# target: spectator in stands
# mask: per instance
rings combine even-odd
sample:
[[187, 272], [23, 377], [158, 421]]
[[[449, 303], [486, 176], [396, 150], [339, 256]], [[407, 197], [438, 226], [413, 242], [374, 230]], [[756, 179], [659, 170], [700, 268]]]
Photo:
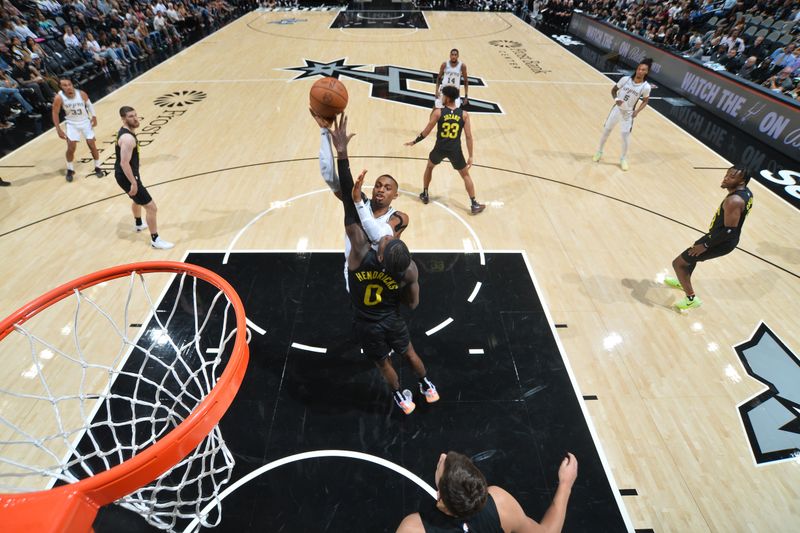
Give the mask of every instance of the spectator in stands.
[[734, 28], [729, 34], [722, 38], [720, 43], [726, 45], [730, 51], [730, 49], [735, 49], [737, 54], [737, 55], [743, 53], [745, 49], [745, 44], [743, 40], [739, 35], [739, 30]]
[[31, 103], [41, 110], [47, 110], [49, 103], [54, 99], [55, 94], [47, 82], [41, 75], [39, 71], [29, 62], [25, 62], [21, 57], [15, 57], [13, 61], [13, 65], [11, 74], [21, 87], [32, 89]]
[[11, 103], [12, 100], [17, 102], [29, 117], [34, 118], [39, 118], [42, 116], [34, 112], [34, 109], [30, 103], [24, 98], [16, 81], [9, 77], [5, 71], [0, 71], [0, 103]]
[[729, 49], [725, 57], [718, 61], [718, 63], [724, 66], [728, 72], [737, 73], [743, 65], [743, 61], [741, 57], [737, 52], [736, 49]]
[[725, 61], [728, 53], [728, 49], [726, 45], [719, 44], [716, 48], [711, 54], [710, 62], [719, 64], [723, 61]]
[[705, 54], [705, 52], [703, 48], [703, 44], [701, 40], [694, 40], [694, 45], [685, 56], [689, 58], [698, 61], [702, 61]]
[[794, 89], [794, 83], [791, 77], [792, 70], [789, 66], [780, 70], [777, 74], [772, 76], [763, 83], [764, 86], [775, 92], [783, 92], [787, 93]]
[[764, 37], [763, 35], [755, 38], [755, 39], [751, 45], [745, 48], [745, 55], [757, 57], [759, 60], [762, 59], [768, 55], [768, 48], [764, 44]]
[[64, 32], [63, 39], [65, 46], [77, 49], [81, 49], [82, 47], [81, 43], [77, 36], [73, 32], [71, 27], [67, 25], [64, 28]]
[[793, 61], [792, 54], [796, 46], [793, 42], [784, 47], [776, 49], [770, 56], [771, 64], [773, 69], [784, 67], [788, 63]]
[[745, 80], [752, 81], [752, 76], [756, 68], [758, 59], [757, 56], [749, 56], [736, 74]]

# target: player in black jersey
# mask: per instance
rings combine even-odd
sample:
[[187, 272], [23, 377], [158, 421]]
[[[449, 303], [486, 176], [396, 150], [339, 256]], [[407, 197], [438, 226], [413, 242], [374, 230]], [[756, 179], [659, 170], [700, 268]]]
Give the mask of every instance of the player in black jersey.
[[[170, 249], [175, 245], [160, 238], [157, 229], [157, 207], [149, 193], [141, 183], [139, 168], [139, 144], [134, 132], [139, 125], [139, 119], [135, 110], [128, 106], [122, 106], [119, 111], [124, 126], [118, 131], [115, 146], [116, 157], [115, 162], [115, 178], [118, 184], [133, 200], [132, 210], [135, 221], [135, 230], [139, 232], [149, 228], [151, 235], [151, 247], [158, 249]], [[146, 225], [142, 220], [142, 206], [146, 214]]]
[[750, 178], [743, 168], [734, 166], [728, 170], [720, 186], [729, 192], [714, 215], [707, 234], [695, 241], [694, 245], [675, 258], [672, 264], [677, 278], [668, 277], [663, 281], [669, 286], [683, 290], [687, 296], [674, 305], [683, 310], [698, 307], [703, 303], [695, 294], [690, 280], [697, 263], [726, 255], [735, 249], [739, 241], [741, 229], [753, 203], [753, 195], [747, 186]]
[[398, 310], [401, 302], [413, 309], [419, 304], [418, 270], [405, 244], [397, 237], [387, 235], [380, 239], [375, 251], [360, 223], [356, 203], [361, 201], [361, 187], [367, 170], [362, 171], [358, 179], [358, 186], [354, 187], [348, 159], [347, 146], [353, 134], [347, 134], [347, 116], [341, 116], [331, 133], [332, 142], [337, 154], [337, 164], [342, 198], [345, 214], [345, 229], [351, 244], [351, 249], [347, 258], [350, 295], [354, 310], [354, 323], [356, 332], [365, 355], [375, 362], [392, 391], [395, 401], [405, 414], [410, 414], [415, 407], [411, 390], [401, 390], [400, 380], [392, 364], [390, 354], [392, 350], [407, 360], [419, 380], [420, 390], [429, 404], [439, 400], [439, 396], [435, 386], [426, 376], [426, 369], [410, 341], [408, 329]]
[[484, 476], [468, 457], [453, 451], [440, 455], [435, 474], [435, 483], [438, 490], [438, 498], [435, 505], [428, 504], [422, 507], [419, 512], [407, 516], [397, 529], [397, 533], [461, 533], [465, 532], [490, 533], [521, 532], [535, 533], [540, 532], [559, 533], [563, 526], [571, 489], [577, 477], [578, 464], [576, 458], [570, 452], [562, 461], [558, 471], [559, 483], [554, 497], [540, 524], [528, 517], [516, 499], [508, 492], [497, 486], [488, 486]]
[[[457, 170], [464, 181], [465, 187], [470, 198], [471, 210], [472, 215], [482, 212], [486, 206], [476, 201], [474, 185], [469, 173], [473, 158], [473, 141], [471, 131], [469, 113], [460, 108], [456, 108], [455, 102], [459, 95], [458, 89], [452, 86], [446, 86], [441, 89], [444, 107], [433, 111], [428, 124], [415, 140], [405, 143], [406, 146], [411, 146], [423, 140], [436, 125], [437, 130], [436, 143], [429, 155], [429, 159], [423, 176], [423, 192], [419, 195], [422, 202], [427, 204], [429, 200], [428, 188], [432, 179], [433, 168], [440, 163], [444, 158], [448, 158], [453, 168]], [[464, 131], [469, 157], [465, 162], [461, 143], [461, 136]]]

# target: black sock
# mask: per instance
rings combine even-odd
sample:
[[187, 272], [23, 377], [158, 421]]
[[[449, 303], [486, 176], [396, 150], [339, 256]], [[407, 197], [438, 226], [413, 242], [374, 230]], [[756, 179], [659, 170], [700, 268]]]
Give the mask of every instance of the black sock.
[[156, 233], [151, 233], [151, 237], [152, 241], [156, 241], [157, 237], [158, 239], [158, 234]]
[[422, 376], [424, 377], [419, 378], [419, 382], [421, 386], [422, 385], [424, 389], [428, 389], [429, 388], [433, 385], [427, 378], [427, 376]]
[[428, 189], [426, 186], [423, 190], [423, 193], [427, 195], [428, 193]]
[[135, 217], [135, 223], [137, 226], [141, 226], [142, 224], [142, 218], [140, 217]]
[[471, 203], [473, 205], [477, 205], [477, 201], [476, 201], [475, 197], [470, 197]]
[[401, 391], [398, 389], [393, 392], [393, 395], [396, 401], [401, 401], [399, 402], [405, 401], [405, 398]]

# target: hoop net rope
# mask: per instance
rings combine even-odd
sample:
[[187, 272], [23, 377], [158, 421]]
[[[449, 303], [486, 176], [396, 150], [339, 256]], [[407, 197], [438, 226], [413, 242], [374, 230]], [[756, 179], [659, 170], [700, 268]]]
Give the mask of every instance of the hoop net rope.
[[[55, 485], [71, 484], [111, 469], [146, 450], [187, 419], [213, 389], [231, 355], [237, 322], [232, 302], [224, 291], [184, 271], [173, 279], [163, 302], [154, 302], [143, 273], [135, 271], [115, 281], [128, 287], [120, 317], [87, 292], [96, 286], [77, 288], [62, 303], [75, 306], [70, 322], [55, 339], [47, 338], [27, 323], [17, 322], [12, 329], [26, 341], [11, 343], [18, 348], [27, 344], [26, 354], [14, 353], [15, 358], [25, 357], [31, 364], [18, 378], [3, 382], [0, 392], [0, 493], [37, 491]], [[115, 502], [142, 515], [148, 523], [163, 530], [174, 530], [187, 521], [198, 520], [203, 527], [214, 527], [222, 520], [218, 494], [230, 478], [235, 463], [217, 424], [211, 431], [186, 457], [147, 485]], [[115, 349], [99, 354], [85, 350], [91, 339], [86, 319], [106, 333], [105, 345]], [[64, 393], [64, 375], [81, 376], [71, 384], [71, 392]], [[31, 413], [5, 408], [9, 405], [31, 405]], [[133, 310], [145, 303], [148, 310], [145, 316]], [[216, 501], [215, 511], [203, 514], [202, 510]], [[0, 353], [5, 361], [10, 357], [0, 343]], [[147, 316], [140, 326], [131, 322]]]

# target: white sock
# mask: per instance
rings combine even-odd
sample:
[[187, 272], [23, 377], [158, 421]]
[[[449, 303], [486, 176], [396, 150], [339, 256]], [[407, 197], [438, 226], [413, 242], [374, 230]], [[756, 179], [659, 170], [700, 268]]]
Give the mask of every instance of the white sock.
[[70, 170], [74, 170], [74, 167], [73, 162], [69, 162], [68, 160], [67, 165], [67, 169]]
[[94, 160], [94, 164], [95, 168], [99, 168], [100, 166], [100, 160]]

